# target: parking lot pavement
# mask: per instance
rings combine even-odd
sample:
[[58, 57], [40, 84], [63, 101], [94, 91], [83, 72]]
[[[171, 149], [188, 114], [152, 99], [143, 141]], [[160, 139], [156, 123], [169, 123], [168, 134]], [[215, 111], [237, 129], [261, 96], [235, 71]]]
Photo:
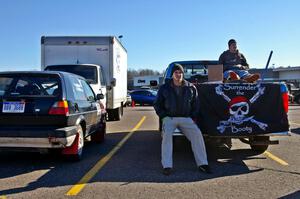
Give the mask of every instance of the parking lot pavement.
[[[174, 150], [174, 174], [167, 177], [161, 174], [160, 153], [160, 147], [161, 137], [158, 131], [158, 121], [152, 107], [127, 107], [125, 111], [124, 117], [121, 121], [113, 122], [108, 122], [108, 132], [106, 141], [101, 145], [87, 142], [84, 158], [81, 162], [70, 163], [56, 156], [25, 153], [1, 153], [0, 168], [0, 195], [9, 198], [66, 198], [69, 190], [75, 185], [100, 161], [113, 151], [124, 138], [129, 135], [145, 115], [143, 123], [119, 148], [101, 168], [95, 174], [77, 194], [79, 198], [202, 198], [276, 198], [284, 197], [291, 198], [299, 198], [300, 176], [300, 158], [298, 154], [300, 143], [299, 126], [291, 124], [291, 136], [279, 138], [280, 144], [269, 147], [268, 152], [287, 162], [287, 167], [262, 154], [251, 151], [249, 146], [233, 139], [233, 146], [231, 150], [224, 148], [219, 148], [212, 145], [207, 145], [209, 162], [212, 168], [213, 174], [202, 174], [197, 171], [189, 143], [185, 140], [176, 140]], [[297, 123], [299, 115], [298, 106], [290, 108], [289, 117], [290, 121]]]

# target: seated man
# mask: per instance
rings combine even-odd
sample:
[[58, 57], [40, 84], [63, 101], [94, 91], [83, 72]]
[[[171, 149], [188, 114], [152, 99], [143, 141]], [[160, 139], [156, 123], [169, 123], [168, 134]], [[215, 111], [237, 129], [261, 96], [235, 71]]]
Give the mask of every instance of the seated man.
[[200, 172], [211, 173], [210, 168], [208, 165], [206, 150], [202, 134], [196, 123], [191, 119], [197, 117], [199, 110], [198, 92], [195, 86], [187, 81], [183, 79], [184, 69], [180, 64], [174, 64], [172, 71], [172, 80], [167, 82], [160, 87], [154, 104], [154, 108], [159, 117], [162, 121], [162, 134], [161, 157], [161, 161], [163, 168], [163, 175], [170, 175], [173, 167], [173, 133], [176, 128], [179, 128], [186, 136], [191, 143], [192, 148], [197, 165]]
[[228, 50], [223, 52], [220, 56], [219, 59], [220, 64], [223, 64], [224, 68], [224, 79], [229, 80], [237, 80], [241, 79], [246, 81], [247, 82], [252, 83], [259, 79], [261, 75], [257, 74], [251, 74], [248, 72], [249, 66], [246, 59], [243, 54], [238, 51], [236, 42], [233, 38], [228, 41]]

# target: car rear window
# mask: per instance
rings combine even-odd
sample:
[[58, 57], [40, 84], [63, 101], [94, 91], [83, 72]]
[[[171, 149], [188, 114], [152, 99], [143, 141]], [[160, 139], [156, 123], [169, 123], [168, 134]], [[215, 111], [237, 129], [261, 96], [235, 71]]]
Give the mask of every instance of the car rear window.
[[25, 74], [19, 75], [14, 75], [8, 74], [10, 75], [1, 75], [0, 78], [0, 96], [42, 96], [49, 97], [58, 96], [60, 93], [61, 87], [60, 89], [60, 84], [59, 77], [57, 76], [49, 76], [23, 75]]

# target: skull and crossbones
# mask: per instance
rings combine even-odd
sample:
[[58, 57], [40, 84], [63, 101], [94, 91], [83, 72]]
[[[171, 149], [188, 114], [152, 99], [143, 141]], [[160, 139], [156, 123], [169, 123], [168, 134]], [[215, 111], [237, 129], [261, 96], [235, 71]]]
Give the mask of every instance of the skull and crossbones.
[[254, 119], [254, 116], [247, 117], [247, 116], [249, 112], [249, 107], [250, 107], [249, 103], [252, 104], [263, 94], [264, 94], [265, 87], [261, 87], [260, 83], [257, 86], [258, 90], [254, 96], [249, 100], [246, 97], [242, 96], [238, 96], [231, 99], [224, 93], [222, 84], [221, 84], [215, 88], [217, 94], [222, 96], [229, 104], [229, 111], [230, 115], [229, 119], [224, 121], [220, 121], [218, 126], [217, 129], [223, 134], [226, 129], [227, 128], [231, 127], [234, 125], [240, 125], [245, 122], [249, 121], [255, 124], [260, 128], [264, 130], [268, 127], [268, 125], [264, 123], [258, 121]]

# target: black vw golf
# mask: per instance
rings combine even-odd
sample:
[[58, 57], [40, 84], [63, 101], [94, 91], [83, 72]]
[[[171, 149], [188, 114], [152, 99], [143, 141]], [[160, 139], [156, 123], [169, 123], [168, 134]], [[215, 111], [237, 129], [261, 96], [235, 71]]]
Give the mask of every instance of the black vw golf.
[[92, 141], [100, 142], [104, 140], [106, 129], [105, 117], [101, 115], [99, 100], [103, 98], [100, 93], [96, 97], [92, 89], [84, 78], [70, 73], [50, 71], [27, 71], [23, 72], [0, 72], [0, 148], [11, 149], [15, 148], [22, 149], [61, 149], [62, 154], [66, 155], [75, 159], [80, 159], [83, 151], [84, 139], [90, 135]]

